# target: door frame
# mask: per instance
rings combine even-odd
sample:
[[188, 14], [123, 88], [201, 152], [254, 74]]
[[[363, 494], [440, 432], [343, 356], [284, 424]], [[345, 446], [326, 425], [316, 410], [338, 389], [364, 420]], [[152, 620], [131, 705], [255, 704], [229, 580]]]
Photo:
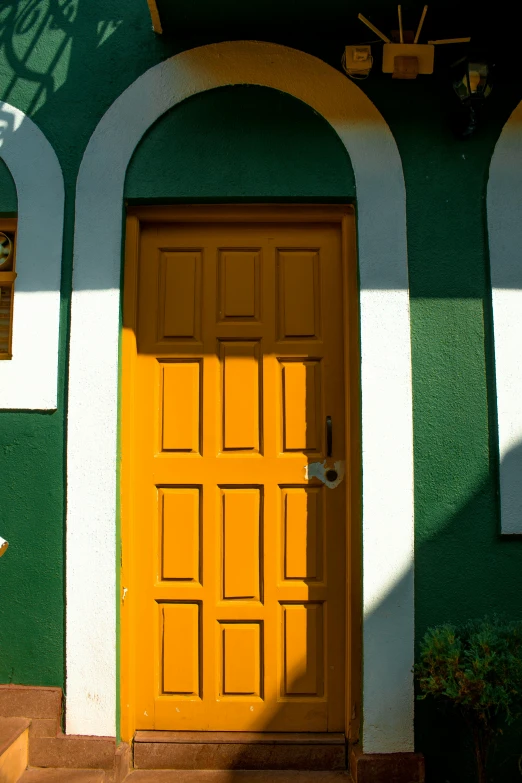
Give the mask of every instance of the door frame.
[[351, 742], [359, 740], [361, 693], [362, 611], [361, 486], [361, 449], [359, 315], [355, 210], [352, 205], [229, 205], [212, 206], [154, 206], [132, 207], [127, 208], [123, 294], [123, 322], [121, 352], [120, 503], [120, 528], [121, 540], [120, 585], [124, 597], [120, 612], [120, 691], [121, 739], [128, 742], [132, 740], [136, 726], [134, 685], [136, 672], [133, 651], [135, 628], [132, 575], [131, 570], [134, 555], [132, 489], [133, 400], [136, 342], [139, 243], [141, 226], [149, 222], [177, 223], [198, 222], [211, 223], [250, 222], [335, 223], [340, 226], [343, 280], [343, 332], [346, 411], [345, 447], [346, 453], [346, 572], [347, 576], [346, 615], [346, 662], [345, 733]]

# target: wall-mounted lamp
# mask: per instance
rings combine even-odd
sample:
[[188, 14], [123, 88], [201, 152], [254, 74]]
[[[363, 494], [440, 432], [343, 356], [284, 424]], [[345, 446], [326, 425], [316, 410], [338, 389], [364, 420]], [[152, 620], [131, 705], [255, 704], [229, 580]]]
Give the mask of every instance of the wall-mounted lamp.
[[455, 93], [460, 100], [460, 110], [457, 115], [456, 122], [456, 132], [462, 138], [467, 138], [473, 134], [477, 127], [480, 111], [485, 100], [491, 92], [492, 88], [490, 66], [485, 58], [476, 56], [471, 56], [460, 59], [453, 66], [453, 86]]
[[8, 547], [8, 542], [0, 536], [0, 557], [4, 554]]
[[463, 102], [468, 100], [475, 101], [485, 99], [490, 93], [492, 88], [490, 78], [490, 68], [486, 61], [475, 58], [463, 58], [453, 65], [455, 70], [453, 84], [456, 94]]

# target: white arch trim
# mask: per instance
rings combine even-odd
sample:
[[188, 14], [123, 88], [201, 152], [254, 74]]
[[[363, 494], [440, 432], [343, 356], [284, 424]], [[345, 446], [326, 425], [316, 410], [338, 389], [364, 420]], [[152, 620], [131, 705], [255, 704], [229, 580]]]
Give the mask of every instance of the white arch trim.
[[19, 409], [52, 410], [57, 408], [58, 358], [61, 272], [64, 204], [64, 188], [61, 168], [54, 150], [39, 128], [20, 110], [0, 100], [0, 156], [8, 167], [16, 186], [18, 201], [17, 254], [13, 321], [12, 360], [0, 361], [0, 409]]
[[[243, 41], [210, 45], [179, 54], [146, 71], [113, 104], [98, 125], [85, 151], [77, 184], [75, 249], [71, 325], [68, 457], [67, 588], [67, 729], [69, 733], [114, 734], [116, 707], [116, 619], [115, 540], [117, 473], [118, 357], [123, 191], [125, 174], [131, 155], [147, 129], [166, 111], [192, 95], [225, 85], [250, 84], [267, 86], [289, 94], [306, 103], [325, 118], [339, 135], [352, 161], [357, 184], [362, 363], [364, 668], [363, 701], [365, 753], [413, 750], [413, 699], [412, 676], [414, 629], [413, 584], [413, 482], [411, 369], [404, 182], [400, 157], [391, 132], [375, 107], [357, 86], [325, 63], [305, 53], [277, 45]], [[92, 254], [92, 226], [97, 234], [97, 254]]]
[[505, 534], [522, 534], [522, 278], [522, 101], [516, 108], [504, 127], [496, 146], [490, 166], [487, 199], [489, 244], [494, 328], [495, 361], [500, 469], [501, 532]]

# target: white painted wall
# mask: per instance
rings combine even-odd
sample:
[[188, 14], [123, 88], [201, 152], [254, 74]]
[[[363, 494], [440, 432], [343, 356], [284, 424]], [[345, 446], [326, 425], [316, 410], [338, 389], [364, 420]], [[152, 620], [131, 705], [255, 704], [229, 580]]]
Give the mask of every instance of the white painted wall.
[[[351, 159], [356, 178], [361, 301], [362, 383], [364, 672], [363, 683], [363, 745], [365, 753], [413, 750], [413, 690], [412, 675], [414, 632], [413, 576], [413, 483], [411, 371], [404, 179], [399, 154], [390, 130], [376, 108], [356, 85], [326, 63], [302, 52], [273, 44], [240, 41], [211, 45], [181, 53], [148, 70], [117, 99], [99, 123], [85, 151], [77, 184], [70, 358], [67, 539], [67, 732], [108, 735], [115, 732], [116, 698], [116, 584], [115, 569], [118, 355], [123, 186], [127, 164], [144, 133], [164, 112], [194, 94], [226, 85], [241, 84], [264, 85], [295, 96], [323, 116], [339, 135]], [[97, 255], [92, 254], [92, 224], [97, 226]]]
[[522, 534], [522, 101], [508, 120], [497, 143], [490, 166], [487, 201], [495, 350], [495, 361], [500, 462], [501, 531], [505, 534]]
[[18, 199], [17, 258], [13, 319], [12, 360], [0, 361], [0, 409], [24, 409], [51, 410], [57, 407], [58, 350], [64, 197], [63, 179], [60, 165], [53, 149], [39, 128], [23, 112], [7, 103], [0, 101], [0, 155], [9, 169], [16, 187]]

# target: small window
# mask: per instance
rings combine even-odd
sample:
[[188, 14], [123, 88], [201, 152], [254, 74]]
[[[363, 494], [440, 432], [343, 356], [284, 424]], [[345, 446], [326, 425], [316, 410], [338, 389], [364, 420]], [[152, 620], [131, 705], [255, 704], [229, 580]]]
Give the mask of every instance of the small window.
[[15, 267], [16, 245], [16, 220], [0, 220], [0, 360], [12, 358], [12, 335], [14, 288], [16, 276]]

